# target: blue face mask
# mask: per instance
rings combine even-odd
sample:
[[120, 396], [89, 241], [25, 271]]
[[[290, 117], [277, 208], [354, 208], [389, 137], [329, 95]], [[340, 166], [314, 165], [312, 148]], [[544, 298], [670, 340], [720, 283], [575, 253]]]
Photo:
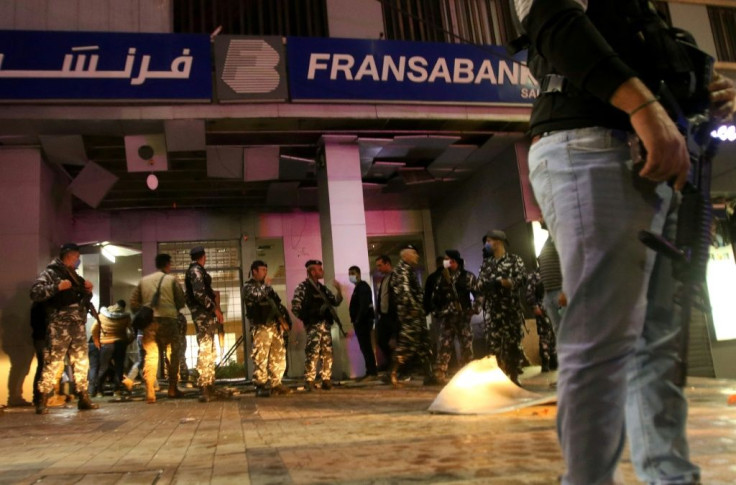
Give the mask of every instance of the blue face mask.
[[352, 284], [356, 284], [357, 282], [357, 277], [353, 275], [351, 275], [349, 276], [349, 280]]
[[81, 264], [81, 259], [78, 259], [75, 264], [74, 267], [75, 270], [78, 269]]

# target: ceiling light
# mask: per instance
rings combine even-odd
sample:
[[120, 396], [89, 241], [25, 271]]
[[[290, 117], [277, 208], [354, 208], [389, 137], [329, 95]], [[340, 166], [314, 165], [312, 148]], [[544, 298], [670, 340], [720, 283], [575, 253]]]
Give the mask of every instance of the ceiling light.
[[141, 254], [143, 252], [140, 250], [126, 247], [113, 244], [107, 244], [103, 246], [102, 250], [103, 256], [106, 252], [114, 257], [123, 257]]
[[112, 263], [116, 263], [116, 258], [114, 254], [112, 254], [112, 252], [110, 248], [110, 246], [103, 246], [101, 250], [101, 254], [109, 261]]

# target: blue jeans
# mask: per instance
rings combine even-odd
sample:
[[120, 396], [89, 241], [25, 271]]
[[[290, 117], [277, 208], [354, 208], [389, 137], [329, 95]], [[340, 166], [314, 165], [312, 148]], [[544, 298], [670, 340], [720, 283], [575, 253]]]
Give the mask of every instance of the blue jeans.
[[543, 306], [549, 317], [556, 336], [557, 335], [561, 319], [565, 311], [565, 307], [559, 307], [559, 297], [563, 290], [557, 289], [559, 290], [553, 290], [545, 293], [543, 300]]
[[560, 255], [567, 306], [558, 331], [558, 434], [567, 467], [562, 483], [591, 485], [611, 483], [627, 434], [633, 463], [640, 479], [653, 484], [681, 484], [698, 482], [699, 468], [690, 462], [686, 434], [687, 403], [682, 390], [672, 382], [677, 367], [681, 325], [673, 305], [674, 285], [670, 263], [637, 241], [638, 230], [647, 229], [657, 234], [671, 235], [674, 230], [676, 202], [671, 189], [665, 184], [654, 184], [635, 175], [626, 133], [602, 128], [587, 128], [552, 133], [533, 144], [529, 156], [530, 177], [536, 197]]

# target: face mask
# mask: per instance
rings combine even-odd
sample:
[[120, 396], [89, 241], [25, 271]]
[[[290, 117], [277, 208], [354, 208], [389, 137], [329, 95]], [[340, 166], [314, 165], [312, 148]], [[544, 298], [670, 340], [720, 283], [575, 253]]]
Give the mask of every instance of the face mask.
[[74, 267], [75, 270], [78, 269], [81, 264], [81, 259], [78, 259], [75, 264]]
[[450, 260], [443, 260], [443, 266], [445, 269], [449, 269], [450, 267]]
[[492, 247], [490, 242], [486, 242], [484, 245], [484, 250], [487, 252], [492, 252]]
[[356, 284], [357, 282], [357, 277], [353, 275], [351, 275], [349, 276], [349, 280], [352, 284]]

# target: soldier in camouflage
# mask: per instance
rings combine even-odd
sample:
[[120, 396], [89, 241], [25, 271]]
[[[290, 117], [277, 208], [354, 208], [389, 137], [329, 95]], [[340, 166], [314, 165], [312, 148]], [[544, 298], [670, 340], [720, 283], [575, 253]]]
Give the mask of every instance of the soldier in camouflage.
[[196, 331], [198, 346], [197, 370], [199, 375], [197, 383], [201, 390], [200, 402], [208, 402], [215, 398], [224, 397], [223, 393], [215, 389], [215, 363], [216, 357], [215, 336], [217, 332], [217, 325], [224, 323], [224, 318], [217, 302], [217, 296], [211, 285], [211, 277], [205, 269], [206, 255], [204, 247], [196, 246], [190, 250], [191, 263], [186, 273], [185, 283], [186, 287], [186, 303], [191, 312]]
[[[38, 384], [39, 399], [36, 404], [36, 414], [48, 414], [48, 400], [67, 352], [72, 366], [78, 395], [78, 410], [98, 409], [98, 405], [91, 402], [89, 397], [87, 376], [89, 367], [86, 328], [86, 317], [92, 292], [93, 285], [77, 274], [76, 270], [80, 262], [80, 252], [77, 244], [69, 243], [61, 246], [59, 257], [52, 261], [40, 275], [30, 289], [30, 297], [35, 302], [45, 302], [49, 315], [42, 377]], [[99, 339], [94, 343], [99, 349]]]
[[473, 359], [473, 336], [470, 326], [470, 321], [473, 314], [479, 312], [476, 296], [477, 279], [473, 273], [464, 269], [464, 261], [458, 251], [454, 249], [447, 249], [443, 262], [443, 270], [435, 281], [435, 287], [432, 291], [432, 304], [433, 312], [440, 324], [440, 343], [435, 372], [438, 382], [442, 383], [446, 382], [446, 375], [451, 354], [455, 352], [455, 337], [459, 340], [461, 351], [461, 356], [458, 363], [462, 367]]
[[483, 237], [485, 259], [482, 263], [478, 278], [478, 290], [484, 299], [485, 332], [489, 355], [495, 355], [500, 368], [513, 382], [519, 385], [518, 377], [522, 372], [522, 366], [525, 359], [521, 345], [524, 317], [520, 302], [519, 291], [524, 285], [526, 280], [526, 271], [522, 260], [518, 255], [509, 253], [506, 248], [507, 242], [506, 234], [499, 230], [493, 230]]
[[433, 353], [431, 347], [425, 312], [423, 306], [423, 293], [418, 279], [414, 269], [419, 263], [419, 255], [415, 247], [409, 244], [403, 247], [400, 253], [400, 260], [391, 279], [391, 290], [396, 302], [400, 326], [396, 348], [394, 349], [392, 363], [389, 376], [393, 386], [398, 388], [398, 373], [399, 367], [415, 359], [423, 364], [425, 375], [424, 385], [430, 385], [436, 383], [432, 368], [433, 364]]
[[539, 338], [539, 350], [541, 365], [541, 372], [547, 372], [557, 369], [557, 359], [555, 337], [552, 323], [546, 311], [544, 304], [545, 291], [539, 268], [533, 272], [529, 274], [526, 292], [526, 296], [527, 302], [533, 310], [536, 318], [537, 333]]
[[270, 284], [270, 280], [267, 276], [268, 268], [264, 261], [256, 260], [251, 265], [251, 277], [244, 285], [242, 291], [243, 299], [250, 324], [252, 343], [251, 357], [254, 363], [253, 380], [256, 390], [256, 397], [267, 397], [273, 394], [288, 394], [292, 391], [281, 382], [286, 368], [286, 349], [284, 339], [284, 333], [288, 332], [289, 328], [286, 309], [281, 303], [280, 299]]
[[306, 332], [305, 388], [308, 392], [315, 389], [316, 368], [319, 360], [322, 364], [320, 375], [322, 382], [322, 389], [327, 390], [332, 388], [331, 377], [333, 358], [332, 338], [330, 328], [334, 321], [334, 307], [338, 306], [343, 300], [341, 285], [335, 280], [336, 296], [327, 287], [318, 281], [324, 277], [322, 262], [318, 260], [310, 260], [305, 264], [308, 278], [296, 287], [292, 301], [292, 311], [304, 324]]

